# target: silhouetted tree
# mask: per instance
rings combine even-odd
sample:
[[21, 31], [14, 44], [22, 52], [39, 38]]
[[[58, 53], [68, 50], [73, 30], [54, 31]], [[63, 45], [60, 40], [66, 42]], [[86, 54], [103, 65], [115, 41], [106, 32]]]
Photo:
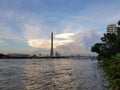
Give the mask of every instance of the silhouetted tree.
[[3, 58], [4, 56], [5, 55], [0, 53], [0, 58]]
[[[101, 57], [99, 56], [107, 58], [111, 58], [111, 56], [113, 56], [117, 54], [118, 53], [120, 53], [120, 27], [117, 27], [117, 31], [118, 31], [117, 35], [113, 33], [114, 34], [108, 34], [110, 33], [104, 34], [104, 35], [101, 39], [102, 43], [96, 43], [93, 47], [92, 45], [91, 51], [94, 52], [98, 53], [99, 55], [97, 56]], [[120, 25], [120, 21], [119, 20], [118, 25]]]
[[119, 19], [118, 24], [120, 27], [120, 21]]

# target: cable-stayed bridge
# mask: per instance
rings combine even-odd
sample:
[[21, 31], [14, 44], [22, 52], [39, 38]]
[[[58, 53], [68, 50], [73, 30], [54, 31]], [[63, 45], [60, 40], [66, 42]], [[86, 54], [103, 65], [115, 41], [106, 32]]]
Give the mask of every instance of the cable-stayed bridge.
[[53, 56], [55, 57], [48, 56], [44, 57], [46, 56], [42, 57], [37, 57], [39, 58], [52, 59], [60, 59], [64, 58], [71, 59], [87, 59], [96, 60], [98, 58], [95, 56]]

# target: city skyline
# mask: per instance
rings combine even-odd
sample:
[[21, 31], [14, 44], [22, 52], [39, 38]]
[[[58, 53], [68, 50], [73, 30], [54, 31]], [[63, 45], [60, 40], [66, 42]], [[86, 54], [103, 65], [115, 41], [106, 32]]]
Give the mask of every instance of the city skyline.
[[112, 1], [114, 0], [103, 0], [99, 1], [93, 0], [75, 0], [77, 1], [71, 0], [40, 0], [10, 0], [12, 1], [6, 0], [0, 0], [0, 53], [7, 53], [11, 52], [16, 53], [31, 53], [38, 49], [42, 52], [43, 48], [45, 50], [49, 53], [50, 49], [50, 33], [54, 31], [54, 49], [62, 54], [81, 54], [90, 53], [90, 49], [93, 44], [97, 42], [99, 42], [100, 38], [106, 31], [107, 25], [112, 24], [117, 24], [120, 18], [119, 5], [120, 1], [118, 0]]

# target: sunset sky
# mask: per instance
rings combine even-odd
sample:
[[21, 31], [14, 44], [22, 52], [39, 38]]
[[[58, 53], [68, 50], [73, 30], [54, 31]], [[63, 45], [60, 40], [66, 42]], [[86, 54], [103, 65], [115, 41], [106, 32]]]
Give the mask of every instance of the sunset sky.
[[106, 33], [106, 28], [108, 24], [117, 24], [117, 23], [120, 18], [120, 0], [0, 0], [0, 53], [11, 53], [9, 52], [18, 53], [27, 53], [29, 54], [39, 52], [44, 53], [49, 52], [50, 42], [50, 35], [52, 31], [54, 34], [54, 45], [55, 51], [57, 51], [61, 53], [62, 54], [81, 54], [90, 53], [90, 49], [93, 44], [100, 41], [100, 37], [105, 33]]

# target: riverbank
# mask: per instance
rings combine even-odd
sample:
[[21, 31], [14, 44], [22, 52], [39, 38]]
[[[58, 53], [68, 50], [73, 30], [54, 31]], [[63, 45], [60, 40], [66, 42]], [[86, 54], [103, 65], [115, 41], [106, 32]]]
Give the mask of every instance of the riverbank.
[[101, 63], [101, 65], [103, 69], [105, 72], [106, 77], [107, 77], [110, 84], [110, 86], [108, 86], [114, 90], [120, 90], [120, 54], [119, 54], [115, 56], [110, 59], [105, 59], [104, 57], [104, 59]]

